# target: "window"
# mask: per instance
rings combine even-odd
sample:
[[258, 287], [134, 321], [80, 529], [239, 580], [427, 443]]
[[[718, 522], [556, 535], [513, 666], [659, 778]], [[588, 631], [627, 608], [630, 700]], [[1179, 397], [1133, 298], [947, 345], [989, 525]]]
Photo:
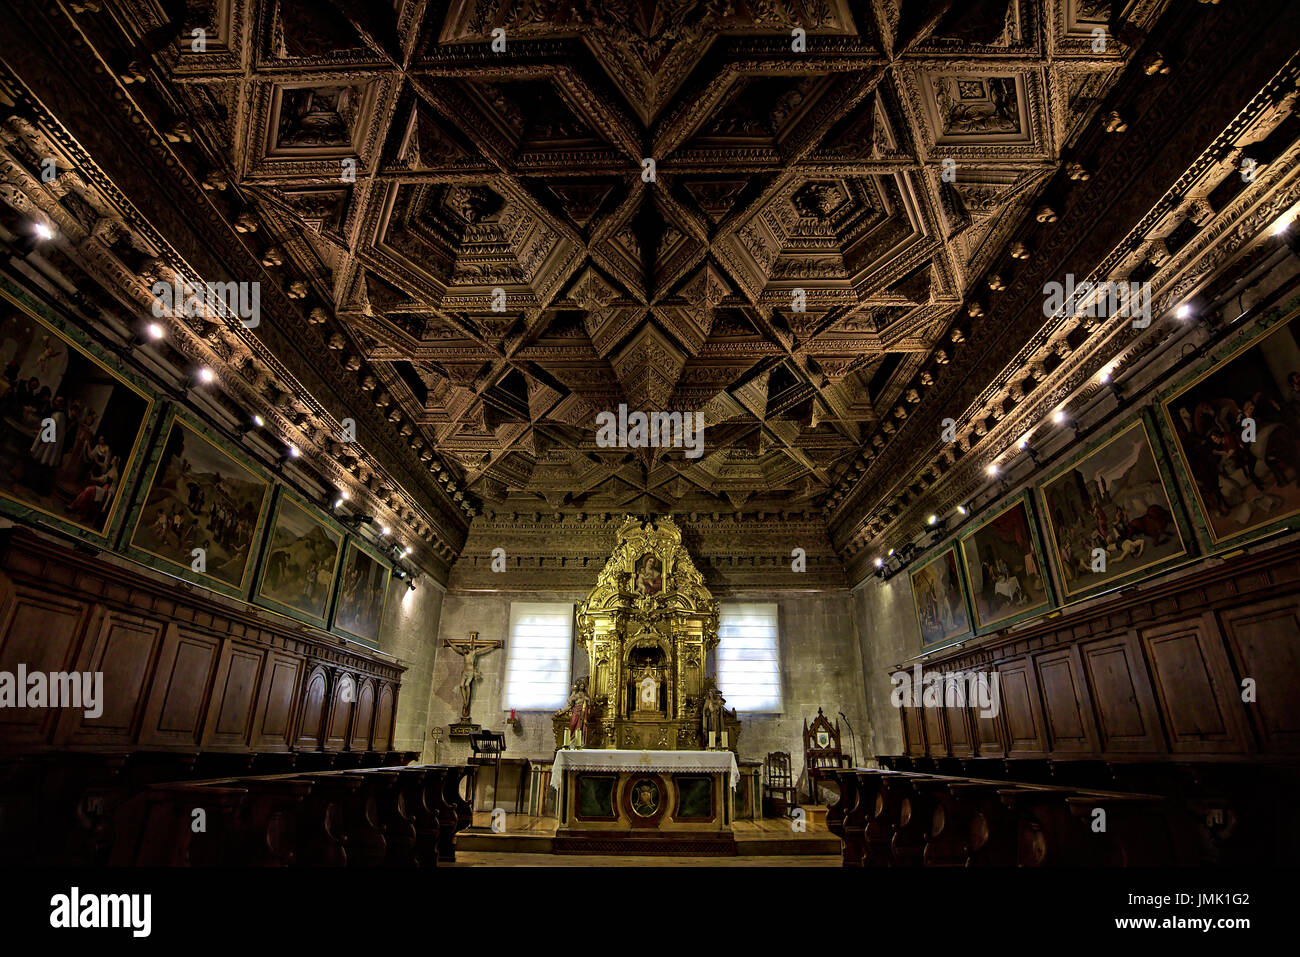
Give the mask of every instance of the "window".
[[742, 712], [779, 712], [781, 708], [780, 674], [777, 639], [777, 605], [773, 603], [720, 605], [719, 642], [716, 652], [718, 684], [728, 706]]
[[570, 691], [570, 672], [572, 641], [573, 605], [566, 603], [533, 603], [513, 602], [511, 606], [504, 708], [524, 710], [557, 710], [566, 704]]

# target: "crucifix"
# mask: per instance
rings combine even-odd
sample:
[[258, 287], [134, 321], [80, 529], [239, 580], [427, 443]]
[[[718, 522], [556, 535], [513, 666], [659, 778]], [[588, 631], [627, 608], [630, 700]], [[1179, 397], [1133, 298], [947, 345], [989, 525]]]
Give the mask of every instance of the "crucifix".
[[462, 697], [462, 707], [461, 720], [467, 723], [470, 719], [471, 699], [474, 681], [482, 676], [477, 667], [477, 660], [492, 650], [502, 646], [502, 641], [480, 640], [477, 632], [470, 632], [468, 638], [455, 640], [448, 639], [444, 641], [444, 647], [450, 647], [463, 657], [464, 661], [459, 686]]

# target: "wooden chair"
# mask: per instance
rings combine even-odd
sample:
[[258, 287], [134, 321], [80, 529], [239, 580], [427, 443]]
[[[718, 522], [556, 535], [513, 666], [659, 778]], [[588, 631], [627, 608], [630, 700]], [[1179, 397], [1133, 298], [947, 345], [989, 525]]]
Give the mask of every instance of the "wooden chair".
[[493, 800], [495, 803], [498, 790], [501, 758], [505, 748], [505, 732], [484, 731], [470, 734], [472, 754], [466, 763], [476, 769], [472, 780], [470, 798], [471, 807], [475, 806], [478, 780], [477, 767], [492, 767], [494, 771]]
[[810, 726], [805, 718], [804, 725], [805, 773], [812, 803], [819, 803], [818, 786], [823, 781], [835, 781], [834, 776], [825, 774], [826, 770], [852, 767], [852, 757], [842, 752], [838, 720], [833, 726], [826, 718], [820, 706], [817, 717]]
[[[798, 804], [798, 790], [792, 774], [791, 755], [787, 752], [774, 752], [767, 755], [765, 781], [763, 792], [764, 816], [789, 816], [790, 810]], [[767, 813], [770, 806], [771, 813]]]

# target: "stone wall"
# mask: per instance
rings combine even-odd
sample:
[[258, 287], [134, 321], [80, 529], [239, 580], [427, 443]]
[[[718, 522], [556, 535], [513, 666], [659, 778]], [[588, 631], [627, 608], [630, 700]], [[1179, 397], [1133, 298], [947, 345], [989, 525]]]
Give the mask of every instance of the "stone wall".
[[432, 760], [426, 748], [431, 684], [435, 661], [434, 655], [440, 614], [444, 597], [443, 588], [424, 576], [413, 591], [401, 580], [393, 579], [389, 591], [381, 633], [380, 647], [382, 651], [399, 659], [406, 668], [399, 697], [394, 732], [394, 749], [424, 751], [426, 760]]
[[891, 684], [888, 675], [894, 666], [921, 653], [921, 638], [914, 608], [910, 577], [904, 572], [884, 581], [874, 577], [853, 588], [852, 607], [857, 620], [861, 659], [863, 667], [865, 705], [870, 726], [870, 746], [863, 752], [868, 756], [902, 753], [903, 741], [899, 712], [890, 703]]
[[[802, 733], [804, 719], [813, 720], [820, 705], [832, 721], [843, 710], [861, 742], [867, 732], [868, 720], [861, 679], [863, 669], [849, 592], [737, 594], [735, 600], [778, 601], [783, 707], [781, 715], [741, 715], [740, 758], [762, 760], [772, 750], [790, 751], [797, 769], [802, 769]], [[491, 593], [447, 593], [439, 623], [428, 724], [443, 727], [444, 737], [439, 749], [439, 760], [459, 760], [469, 754], [468, 742], [449, 742], [445, 735], [447, 725], [459, 717], [461, 657], [441, 643], [477, 631], [482, 638], [506, 640], [511, 601], [580, 603], [586, 596], [586, 590], [561, 592]], [[474, 721], [491, 730], [503, 730], [508, 712], [501, 708], [507, 657], [505, 647], [479, 660], [482, 679], [475, 687], [472, 712]], [[507, 754], [549, 760], [555, 749], [550, 713], [520, 712], [522, 733], [507, 729]], [[589, 669], [585, 653], [575, 644], [572, 675], [585, 675]], [[845, 748], [851, 747], [848, 731], [841, 722]]]

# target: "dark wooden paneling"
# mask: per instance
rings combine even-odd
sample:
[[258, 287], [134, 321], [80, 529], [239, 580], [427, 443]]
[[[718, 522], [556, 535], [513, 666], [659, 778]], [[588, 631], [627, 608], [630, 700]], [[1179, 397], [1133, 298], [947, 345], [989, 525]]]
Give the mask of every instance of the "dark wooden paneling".
[[357, 695], [353, 725], [349, 746], [353, 751], [369, 749], [375, 710], [375, 686], [372, 679], [367, 678], [360, 681]]
[[1245, 721], [1238, 704], [1231, 697], [1229, 669], [1222, 643], [1212, 620], [1198, 618], [1139, 631], [1150, 664], [1151, 676], [1171, 750], [1178, 753], [1240, 753], [1247, 750]]
[[977, 738], [977, 751], [979, 757], [1004, 757], [1006, 753], [1006, 734], [1005, 723], [1000, 707], [996, 715], [982, 713], [978, 708], [972, 711]]
[[201, 743], [219, 651], [218, 638], [173, 627], [167, 631], [151, 696], [145, 714], [140, 743], [146, 746], [198, 747]]
[[320, 749], [322, 741], [322, 726], [324, 721], [328, 686], [328, 673], [324, 667], [319, 665], [314, 667], [308, 675], [302, 700], [301, 719], [296, 745], [299, 749]]
[[1103, 752], [1131, 752], [1148, 753], [1162, 750], [1164, 745], [1146, 669], [1131, 633], [1086, 643], [1080, 648], [1096, 713], [1100, 747]]
[[347, 674], [336, 677], [330, 690], [329, 715], [324, 745], [327, 750], [343, 750], [347, 746], [350, 721], [356, 700], [357, 692], [357, 684], [355, 676]]
[[1300, 600], [1294, 595], [1220, 612], [1219, 617], [1235, 666], [1234, 683], [1236, 700], [1241, 700], [1241, 682], [1246, 678], [1254, 679], [1256, 701], [1242, 704], [1257, 733], [1262, 750], [1276, 752], [1300, 752], [1300, 696], [1296, 690], [1300, 685]]
[[166, 629], [161, 622], [110, 611], [101, 616], [80, 657], [78, 670], [103, 673], [103, 711], [98, 718], [86, 718], [83, 711], [74, 711], [65, 717], [58, 736], [59, 745], [129, 747], [134, 741], [142, 723], [149, 692], [149, 683]]
[[1007, 737], [1007, 757], [1039, 756], [1047, 752], [1047, 742], [1043, 731], [1044, 725], [1034, 675], [1026, 658], [1000, 663], [998, 667], [1001, 710]]
[[[0, 670], [16, 675], [20, 664], [25, 665], [27, 672], [54, 672], [71, 670], [89, 613], [88, 605], [44, 591], [23, 588], [7, 589], [4, 627], [0, 647]], [[0, 708], [0, 738], [15, 743], [41, 743], [49, 738], [59, 717], [58, 708]]]
[[955, 757], [970, 757], [974, 755], [974, 747], [971, 730], [971, 716], [970, 709], [963, 707], [949, 707], [945, 709], [945, 722], [948, 735], [949, 753]]
[[239, 643], [229, 643], [224, 650], [215, 685], [212, 711], [213, 717], [205, 739], [205, 746], [220, 749], [246, 749], [251, 745], [259, 679], [265, 655], [261, 650]]
[[261, 700], [258, 707], [259, 723], [256, 727], [252, 743], [253, 750], [286, 750], [293, 744], [293, 729], [294, 707], [297, 697], [298, 685], [303, 663], [300, 659], [273, 652], [265, 660]]
[[920, 709], [916, 707], [906, 707], [900, 709], [901, 718], [903, 722], [907, 753], [913, 755], [923, 755], [927, 753], [927, 744]]
[[1088, 752], [1094, 747], [1086, 713], [1085, 697], [1075, 663], [1073, 649], [1066, 648], [1036, 656], [1034, 660], [1043, 700], [1050, 751], [1056, 752]]
[[395, 692], [393, 686], [385, 682], [381, 685], [378, 695], [373, 740], [373, 749], [378, 750], [385, 750], [391, 747], [393, 736], [393, 725], [395, 717]]
[[928, 747], [927, 753], [933, 756], [944, 756], [948, 754], [946, 729], [944, 727], [944, 719], [943, 709], [939, 707], [925, 707], [920, 709], [925, 727], [925, 734]]

